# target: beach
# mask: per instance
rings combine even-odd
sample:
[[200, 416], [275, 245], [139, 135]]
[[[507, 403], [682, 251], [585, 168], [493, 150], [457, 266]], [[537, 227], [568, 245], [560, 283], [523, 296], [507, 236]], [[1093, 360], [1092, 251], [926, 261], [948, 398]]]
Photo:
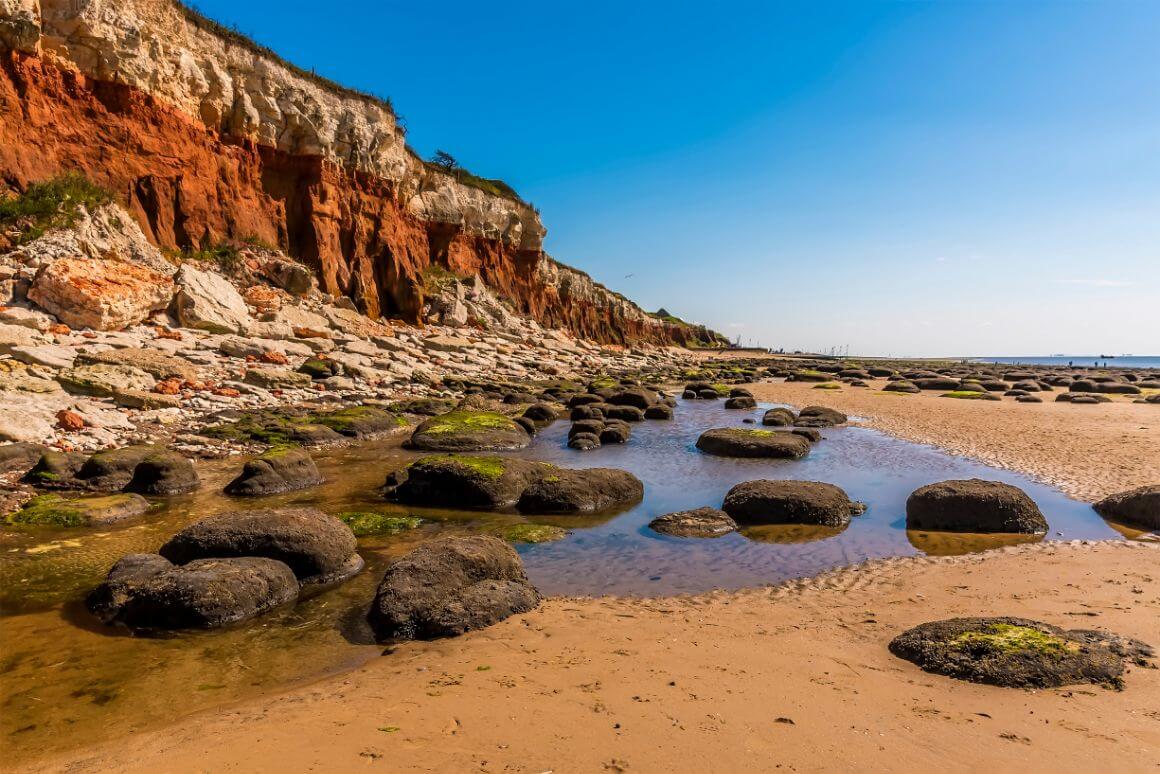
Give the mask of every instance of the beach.
[[40, 771], [117, 772], [407, 771], [563, 772], [568, 771], [917, 770], [1077, 770], [1154, 771], [1160, 742], [1160, 670], [1130, 667], [1123, 692], [1089, 685], [1031, 692], [971, 684], [925, 673], [888, 653], [887, 643], [902, 630], [932, 618], [999, 614], [1031, 617], [1069, 628], [1104, 628], [1154, 643], [1160, 640], [1160, 546], [1136, 542], [1045, 544], [969, 556], [879, 561], [768, 589], [661, 599], [549, 599], [540, 609], [454, 640], [399, 645], [355, 672], [188, 719], [176, 725], [108, 743], [44, 766]]
[[974, 458], [989, 465], [1019, 471], [1050, 484], [1080, 500], [1092, 502], [1113, 493], [1154, 483], [1160, 476], [1160, 413], [1157, 406], [1134, 403], [1126, 397], [1095, 405], [1075, 405], [1055, 402], [1052, 393], [1046, 393], [1044, 403], [1030, 404], [1002, 401], [960, 400], [940, 397], [939, 391], [908, 395], [881, 392], [886, 380], [870, 380], [868, 388], [844, 386], [839, 390], [820, 390], [805, 382], [764, 382], [750, 387], [759, 400], [803, 406], [818, 404], [835, 408], [856, 418], [856, 422], [910, 441], [935, 445], [953, 454]]

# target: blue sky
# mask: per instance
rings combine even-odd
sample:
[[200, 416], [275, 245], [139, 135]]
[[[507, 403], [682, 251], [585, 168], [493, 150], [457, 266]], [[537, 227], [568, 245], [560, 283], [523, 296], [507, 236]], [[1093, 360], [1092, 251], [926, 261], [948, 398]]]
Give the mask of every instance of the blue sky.
[[347, 2], [340, 13], [298, 0], [200, 1], [200, 10], [243, 31], [294, 61], [346, 84], [391, 97], [409, 127], [409, 141], [424, 155], [444, 148], [477, 174], [505, 179], [543, 211], [550, 252], [652, 309], [659, 307], [766, 346], [816, 350], [848, 345], [851, 352], [885, 355], [1160, 353], [1160, 3], [1147, 0], [946, 2], [640, 3], [443, 3]]

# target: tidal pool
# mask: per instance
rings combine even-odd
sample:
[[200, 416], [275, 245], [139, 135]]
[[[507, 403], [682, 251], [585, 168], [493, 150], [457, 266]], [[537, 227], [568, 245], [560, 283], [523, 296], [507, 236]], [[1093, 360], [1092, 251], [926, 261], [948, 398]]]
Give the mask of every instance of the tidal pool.
[[[804, 461], [740, 460], [703, 455], [693, 447], [700, 432], [711, 427], [740, 426], [744, 418], [760, 419], [768, 404], [754, 411], [725, 411], [720, 402], [682, 401], [674, 420], [636, 424], [629, 444], [582, 452], [566, 449], [567, 421], [557, 422], [517, 456], [573, 467], [616, 466], [633, 472], [645, 483], [645, 501], [629, 510], [592, 516], [523, 516], [401, 507], [383, 502], [379, 489], [387, 472], [420, 455], [400, 448], [405, 434], [346, 448], [313, 452], [327, 483], [314, 489], [275, 497], [240, 500], [222, 495], [221, 488], [241, 468], [241, 458], [200, 463], [203, 488], [193, 495], [157, 499], [155, 512], [137, 523], [106, 530], [0, 529], [0, 730], [10, 765], [173, 720], [193, 712], [351, 668], [380, 652], [363, 618], [386, 562], [436, 534], [486, 532], [525, 522], [568, 527], [572, 534], [558, 542], [519, 547], [533, 582], [549, 595], [662, 595], [774, 583], [871, 558], [919, 554], [954, 554], [1043, 539], [1124, 539], [1088, 506], [1026, 478], [858, 427], [828, 429]], [[309, 504], [331, 513], [369, 510], [422, 517], [421, 527], [398, 535], [359, 539], [368, 569], [344, 586], [309, 597], [292, 607], [226, 630], [141, 638], [94, 622], [80, 603], [118, 557], [131, 552], [154, 551], [183, 525], [221, 510]], [[845, 529], [793, 526], [756, 528], [714, 539], [681, 539], [654, 534], [646, 524], [661, 513], [707, 505], [719, 506], [731, 485], [760, 477], [817, 480], [837, 484], [869, 508]], [[955, 535], [906, 531], [904, 504], [910, 491], [937, 480], [974, 477], [1001, 480], [1023, 488], [1041, 507], [1051, 527], [1046, 536]]]

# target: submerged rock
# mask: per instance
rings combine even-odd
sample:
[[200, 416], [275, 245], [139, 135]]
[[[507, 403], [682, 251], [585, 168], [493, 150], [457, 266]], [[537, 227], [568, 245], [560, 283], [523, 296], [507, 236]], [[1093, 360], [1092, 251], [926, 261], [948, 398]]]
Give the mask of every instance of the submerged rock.
[[742, 428], [719, 428], [706, 431], [699, 438], [696, 445], [699, 450], [712, 455], [734, 457], [760, 457], [794, 459], [800, 459], [809, 453], [810, 444], [807, 439], [787, 432]]
[[241, 473], [224, 488], [227, 494], [238, 496], [258, 496], [282, 493], [311, 487], [322, 483], [323, 479], [309, 453], [303, 449], [294, 447], [277, 447], [267, 451], [245, 464]]
[[55, 494], [38, 495], [28, 501], [22, 509], [6, 516], [7, 523], [17, 525], [67, 527], [107, 526], [145, 514], [150, 508], [148, 501], [136, 494], [118, 494], [67, 499]]
[[362, 569], [363, 560], [356, 552], [356, 539], [350, 528], [340, 520], [312, 508], [283, 508], [222, 513], [199, 521], [182, 530], [161, 547], [158, 553], [176, 564], [185, 564], [202, 558], [263, 557], [285, 562], [302, 584], [323, 584], [346, 580]]
[[1066, 630], [1045, 623], [1019, 618], [996, 617], [992, 618], [960, 618], [924, 623], [897, 636], [888, 646], [894, 655], [914, 663], [925, 671], [970, 681], [1006, 687], [1043, 688], [1083, 683], [1120, 684], [1125, 658], [1141, 659], [1152, 654], [1151, 649], [1142, 643], [1092, 631]]
[[967, 532], [1040, 533], [1046, 531], [1048, 525], [1045, 518], [1033, 500], [1024, 492], [1016, 487], [1001, 482], [973, 479], [945, 481], [922, 487], [911, 494], [906, 502], [907, 528]]
[[443, 537], [424, 544], [392, 563], [385, 572], [367, 618], [377, 639], [431, 639], [453, 636], [492, 625], [512, 615], [530, 611], [540, 603], [539, 594], [528, 580], [518, 555], [506, 542], [493, 536]]
[[531, 439], [527, 432], [512, 419], [502, 414], [484, 411], [457, 410], [427, 420], [419, 425], [411, 436], [409, 444], [412, 448], [430, 451], [473, 451], [518, 449], [526, 447]]
[[722, 509], [738, 523], [750, 525], [785, 524], [805, 524], [829, 526], [843, 526], [849, 523], [851, 517], [864, 511], [863, 504], [852, 502], [842, 488], [822, 482], [787, 480], [756, 480], [735, 485], [726, 495]]
[[662, 534], [679, 537], [715, 538], [737, 530], [737, 523], [724, 511], [709, 507], [665, 514], [652, 520], [649, 525], [650, 529]]
[[218, 558], [198, 559], [177, 567], [158, 555], [129, 555], [116, 564], [103, 584], [93, 591], [86, 601], [91, 612], [106, 623], [120, 623], [135, 629], [156, 629], [215, 628], [248, 619], [295, 600], [299, 591], [299, 585], [290, 567], [280, 561], [257, 557]]
[[1111, 495], [1094, 504], [1095, 511], [1106, 519], [1138, 526], [1152, 530], [1160, 530], [1160, 484], [1155, 484]]

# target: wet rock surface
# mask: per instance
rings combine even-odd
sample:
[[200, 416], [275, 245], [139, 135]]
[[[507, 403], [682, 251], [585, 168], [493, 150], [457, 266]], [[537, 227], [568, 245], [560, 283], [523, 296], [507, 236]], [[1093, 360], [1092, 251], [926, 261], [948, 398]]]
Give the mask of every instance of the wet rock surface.
[[276, 494], [308, 488], [322, 483], [323, 479], [309, 453], [304, 449], [292, 447], [276, 447], [246, 463], [241, 473], [224, 488], [227, 494], [238, 496], [258, 496]]
[[649, 524], [649, 528], [659, 533], [677, 537], [706, 538], [718, 537], [737, 530], [737, 524], [729, 514], [716, 508], [703, 507], [696, 509], [665, 514], [652, 520]]
[[1153, 655], [1148, 645], [1104, 633], [1082, 630], [1066, 630], [1045, 623], [1019, 618], [958, 618], [922, 624], [901, 634], [889, 643], [891, 652], [929, 672], [969, 681], [1005, 687], [1044, 688], [1086, 683], [1120, 686], [1125, 659], [1140, 660]]
[[527, 432], [508, 416], [494, 412], [458, 410], [425, 421], [418, 426], [410, 438], [409, 444], [412, 448], [428, 451], [475, 451], [520, 449], [527, 446], [531, 439]]
[[1095, 503], [1093, 507], [1104, 518], [1153, 530], [1160, 530], [1160, 485], [1151, 485], [1111, 495]]
[[222, 513], [194, 523], [181, 531], [162, 546], [158, 553], [176, 564], [184, 564], [206, 558], [263, 557], [285, 562], [302, 584], [326, 584], [345, 580], [360, 571], [364, 563], [356, 552], [356, 539], [350, 528], [340, 520], [312, 508], [282, 508]]
[[460, 635], [468, 631], [487, 627], [513, 615], [533, 610], [540, 602], [539, 594], [527, 578], [518, 555], [506, 542], [491, 536], [441, 538], [428, 542], [391, 564], [385, 572], [367, 618], [377, 639], [433, 639]]
[[1026, 493], [1016, 487], [1001, 482], [973, 479], [945, 481], [922, 487], [911, 494], [906, 503], [907, 529], [919, 529], [970, 532], [1041, 533], [1047, 530], [1047, 521], [1035, 503]]
[[829, 526], [843, 526], [849, 523], [851, 516], [863, 512], [861, 504], [852, 502], [842, 489], [834, 485], [822, 482], [787, 480], [756, 480], [735, 485], [726, 495], [722, 509], [739, 524], [754, 525], [777, 524], [805, 524]]
[[696, 445], [699, 450], [708, 454], [731, 457], [759, 457], [789, 459], [800, 459], [809, 453], [810, 443], [808, 439], [788, 432], [738, 428], [720, 428], [706, 431], [698, 439]]

